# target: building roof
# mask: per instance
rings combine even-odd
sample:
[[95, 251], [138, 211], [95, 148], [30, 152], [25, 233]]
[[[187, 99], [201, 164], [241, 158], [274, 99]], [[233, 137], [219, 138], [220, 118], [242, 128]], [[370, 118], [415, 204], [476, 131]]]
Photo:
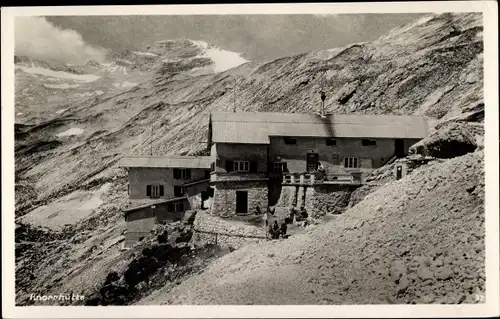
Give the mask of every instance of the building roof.
[[264, 112], [212, 112], [211, 116], [212, 128], [212, 142], [221, 143], [269, 144], [271, 136], [308, 137], [369, 138], [395, 138], [420, 139], [428, 136], [428, 127], [425, 119], [421, 116], [379, 115], [328, 115], [324, 118], [318, 115], [310, 114]]
[[188, 200], [186, 196], [182, 196], [184, 197], [179, 197], [170, 199], [162, 200], [151, 201], [145, 204], [133, 207], [126, 208], [122, 210], [125, 214], [126, 215], [133, 211], [135, 211], [141, 209], [150, 207], [155, 205], [159, 205], [163, 204], [176, 202], [184, 200]]
[[117, 165], [119, 167], [138, 167], [161, 168], [190, 168], [209, 169], [211, 164], [214, 160], [209, 156], [188, 156], [169, 155], [165, 156], [139, 156], [135, 157], [133, 156], [125, 157], [121, 158]]

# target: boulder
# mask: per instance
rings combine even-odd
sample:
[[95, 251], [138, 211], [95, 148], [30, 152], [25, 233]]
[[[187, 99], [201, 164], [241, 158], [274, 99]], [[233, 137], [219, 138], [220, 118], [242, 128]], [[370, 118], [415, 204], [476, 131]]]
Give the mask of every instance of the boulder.
[[439, 130], [434, 132], [429, 136], [410, 147], [409, 154], [419, 154], [423, 156], [429, 156], [439, 158], [451, 158], [461, 156], [474, 151], [477, 149], [476, 139], [472, 133], [472, 131], [466, 123], [453, 122]]

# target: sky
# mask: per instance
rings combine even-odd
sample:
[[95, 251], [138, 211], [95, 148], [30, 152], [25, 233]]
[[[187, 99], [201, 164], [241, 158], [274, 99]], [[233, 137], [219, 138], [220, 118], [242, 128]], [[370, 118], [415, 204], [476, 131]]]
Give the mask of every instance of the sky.
[[315, 50], [340, 47], [353, 43], [375, 40], [392, 29], [417, 19], [421, 14], [341, 14], [337, 15], [189, 15], [167, 16], [64, 16], [42, 17], [17, 17], [15, 21], [15, 42], [17, 55], [27, 55], [32, 57], [68, 63], [84, 63], [89, 60], [103, 60], [107, 51], [118, 52], [126, 49], [135, 50], [144, 49], [147, 45], [159, 40], [182, 38], [206, 41], [227, 50], [242, 53], [246, 59], [254, 61], [265, 61]]

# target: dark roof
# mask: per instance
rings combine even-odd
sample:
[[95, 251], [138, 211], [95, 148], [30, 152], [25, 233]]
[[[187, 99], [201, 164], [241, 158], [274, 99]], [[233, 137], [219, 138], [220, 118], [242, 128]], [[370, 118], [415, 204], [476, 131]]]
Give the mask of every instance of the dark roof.
[[168, 155], [166, 156], [135, 156], [123, 157], [117, 164], [118, 167], [140, 167], [163, 168], [192, 168], [209, 169], [211, 164], [214, 160], [209, 156], [188, 156]]
[[187, 183], [186, 183], [182, 186], [187, 187], [200, 184], [205, 183], [209, 183], [210, 181], [210, 179], [204, 179], [196, 181], [195, 181]]
[[147, 203], [142, 205], [128, 208], [126, 208], [122, 210], [125, 214], [126, 215], [130, 212], [141, 209], [153, 206], [154, 205], [159, 205], [167, 203], [180, 201], [183, 200], [187, 200], [187, 197], [185, 196], [181, 197], [179, 197], [170, 199], [153, 201]]
[[331, 137], [354, 138], [395, 138], [420, 139], [428, 136], [428, 128], [426, 120], [421, 116], [381, 115], [328, 115], [324, 117], [312, 114], [263, 112], [212, 112], [211, 116], [212, 128], [212, 142], [221, 143], [269, 144], [271, 136], [308, 137]]

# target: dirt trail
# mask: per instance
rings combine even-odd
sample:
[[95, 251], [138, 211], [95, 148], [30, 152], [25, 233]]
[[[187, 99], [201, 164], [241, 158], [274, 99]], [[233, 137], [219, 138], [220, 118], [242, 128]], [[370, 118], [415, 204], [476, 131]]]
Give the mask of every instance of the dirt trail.
[[167, 293], [156, 292], [155, 296], [142, 301], [151, 304], [328, 304], [441, 303], [475, 303], [475, 295], [484, 293], [484, 153], [480, 151], [446, 161], [422, 166], [401, 180], [393, 182], [368, 195], [364, 200], [333, 221], [320, 226], [311, 226], [306, 234], [296, 236], [285, 241], [246, 246], [214, 262], [204, 273], [192, 277]]

